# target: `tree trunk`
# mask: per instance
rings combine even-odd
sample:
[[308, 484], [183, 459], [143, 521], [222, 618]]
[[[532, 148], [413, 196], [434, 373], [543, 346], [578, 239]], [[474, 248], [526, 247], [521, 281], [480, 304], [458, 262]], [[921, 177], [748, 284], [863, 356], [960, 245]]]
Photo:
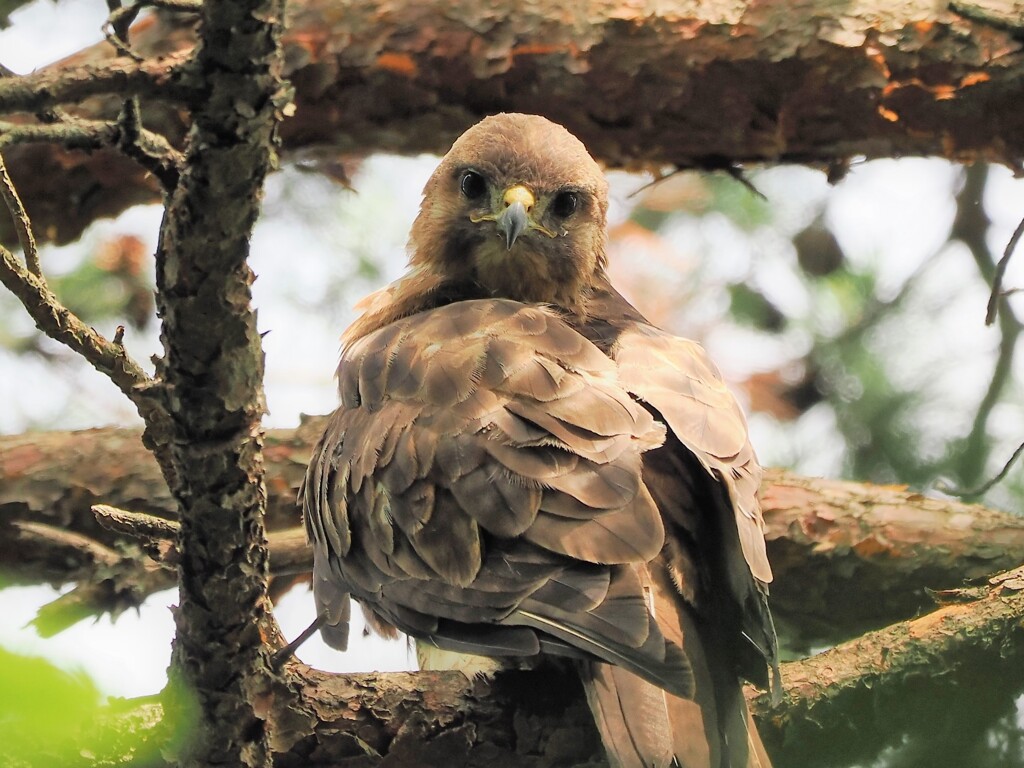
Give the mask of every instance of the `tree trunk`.
[[177, 549], [179, 599], [167, 698], [173, 717], [188, 733], [174, 756], [180, 764], [266, 766], [271, 762], [263, 709], [271, 679], [261, 628], [266, 621], [268, 556], [263, 522], [267, 492], [263, 479], [263, 353], [249, 288], [253, 278], [247, 262], [251, 232], [258, 215], [263, 182], [274, 158], [274, 134], [282, 103], [279, 42], [282, 0], [208, 1], [203, 3], [199, 46], [192, 74], [205, 99], [194, 111], [181, 176], [166, 205], [156, 257], [157, 306], [165, 355], [157, 364], [157, 376], [173, 425], [171, 453], [175, 475], [171, 488], [181, 513]]

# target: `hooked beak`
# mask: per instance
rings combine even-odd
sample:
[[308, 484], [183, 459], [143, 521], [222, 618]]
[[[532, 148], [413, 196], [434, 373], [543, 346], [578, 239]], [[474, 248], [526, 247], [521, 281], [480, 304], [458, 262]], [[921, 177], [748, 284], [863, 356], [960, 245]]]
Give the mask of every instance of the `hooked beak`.
[[498, 229], [505, 237], [507, 249], [510, 250], [518, 237], [528, 228], [530, 224], [528, 214], [536, 202], [533, 195], [525, 186], [515, 185], [506, 190], [503, 199], [506, 208], [496, 219]]

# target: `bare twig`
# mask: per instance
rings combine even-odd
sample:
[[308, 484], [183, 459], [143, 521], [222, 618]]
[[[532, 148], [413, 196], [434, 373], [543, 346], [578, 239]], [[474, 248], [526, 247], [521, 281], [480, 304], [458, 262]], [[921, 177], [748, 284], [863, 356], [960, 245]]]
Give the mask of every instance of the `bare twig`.
[[960, 498], [970, 499], [980, 497], [1005, 478], [1013, 466], [1024, 452], [1024, 443], [1021, 443], [1015, 450], [999, 472], [987, 481], [976, 487], [969, 489], [956, 489], [945, 484], [941, 484], [939, 487], [943, 492]]
[[105, 38], [121, 55], [126, 56], [138, 62], [144, 61], [143, 57], [132, 51], [128, 40], [128, 32], [131, 25], [135, 20], [142, 7], [141, 3], [132, 4], [126, 7], [121, 6], [119, 0], [106, 0], [110, 13], [102, 28]]
[[155, 383], [126, 352], [123, 346], [115, 345], [91, 328], [64, 306], [42, 280], [22, 266], [10, 251], [0, 245], [0, 280], [19, 300], [42, 331], [81, 355], [95, 368], [104, 374], [144, 412], [152, 409], [151, 395], [144, 391]]
[[193, 50], [187, 49], [160, 58], [138, 62], [121, 59], [101, 64], [76, 66], [59, 69], [44, 69], [24, 76], [0, 78], [0, 112], [37, 112], [59, 104], [79, 102], [91, 96], [115, 94], [120, 96], [145, 95], [155, 98], [166, 98], [190, 102], [195, 94], [189, 86], [191, 79], [180, 77], [181, 67], [189, 62]]
[[107, 41], [122, 55], [141, 62], [144, 58], [133, 51], [128, 38], [129, 29], [144, 8], [151, 7], [178, 12], [197, 13], [202, 10], [202, 0], [140, 0], [122, 7], [119, 0], [106, 0], [110, 13], [102, 28]]
[[[957, 468], [960, 484], [972, 486], [978, 483], [991, 449], [988, 442], [988, 426], [991, 415], [1011, 379], [1014, 357], [1022, 330], [1021, 322], [1011, 308], [1005, 305], [998, 314], [1000, 338], [998, 353], [988, 387], [980, 402], [970, 431], [960, 447]], [[982, 204], [983, 193], [988, 176], [988, 168], [983, 164], [977, 164], [967, 169], [964, 187], [956, 197], [957, 211], [951, 236], [958, 239], [968, 248], [983, 279], [995, 286], [996, 264], [985, 240], [990, 223]]]
[[1024, 233], [1024, 218], [1022, 218], [1009, 240], [1002, 256], [996, 265], [992, 283], [992, 287], [986, 313], [986, 325], [990, 325], [995, 321], [999, 304], [999, 299], [1010, 293], [1002, 291], [1002, 282], [1006, 269], [1018, 243]]
[[725, 173], [733, 179], [737, 181], [756, 197], [762, 201], [767, 202], [768, 198], [759, 190], [755, 186], [748, 176], [745, 170], [740, 166], [736, 164], [730, 164], [724, 168]]
[[754, 195], [763, 201], [767, 201], [767, 197], [751, 182], [742, 166], [735, 164], [726, 164], [716, 161], [710, 163], [706, 166], [680, 167], [673, 168], [671, 171], [660, 173], [650, 181], [645, 183], [627, 195], [627, 199], [631, 199], [681, 173], [694, 170], [707, 172], [722, 171], [738, 182]]
[[119, 137], [116, 148], [154, 175], [161, 183], [165, 191], [171, 191], [177, 184], [184, 161], [182, 154], [172, 146], [163, 136], [145, 130], [142, 126], [138, 97], [130, 97], [124, 103], [118, 119]]
[[100, 525], [109, 530], [126, 534], [134, 538], [166, 540], [175, 539], [180, 529], [180, 522], [148, 514], [128, 511], [104, 504], [96, 504], [91, 507], [93, 513]]
[[29, 218], [23, 204], [9, 175], [0, 152], [0, 193], [13, 219], [28, 271], [41, 280], [45, 279], [42, 274], [38, 251]]

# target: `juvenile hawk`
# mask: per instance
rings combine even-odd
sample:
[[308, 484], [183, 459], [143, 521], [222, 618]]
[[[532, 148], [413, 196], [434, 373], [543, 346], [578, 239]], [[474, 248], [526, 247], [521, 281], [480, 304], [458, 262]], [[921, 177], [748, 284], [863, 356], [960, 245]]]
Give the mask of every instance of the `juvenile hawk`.
[[484, 119], [458, 139], [429, 181], [410, 238], [411, 262], [406, 276], [363, 301], [363, 314], [346, 332], [338, 375], [341, 400], [315, 450], [301, 494], [308, 534], [315, 547], [314, 590], [329, 645], [346, 648], [350, 594], [384, 633], [400, 630], [416, 638], [424, 665], [441, 663], [431, 649], [506, 658], [553, 654], [575, 658], [612, 765], [735, 768], [769, 764], [740, 694], [742, 678], [766, 685], [768, 665], [776, 665], [775, 636], [766, 602], [766, 585], [771, 579], [757, 494], [761, 474], [740, 409], [700, 345], [652, 327], [609, 283], [605, 270], [607, 182], [581, 142], [561, 127], [535, 115], [503, 114]]

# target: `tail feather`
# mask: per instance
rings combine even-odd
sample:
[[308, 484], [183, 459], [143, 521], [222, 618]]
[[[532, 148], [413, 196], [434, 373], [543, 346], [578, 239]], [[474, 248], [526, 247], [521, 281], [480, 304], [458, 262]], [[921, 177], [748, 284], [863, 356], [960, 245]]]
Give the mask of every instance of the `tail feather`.
[[[771, 768], [770, 762], [747, 710], [741, 694], [733, 704], [726, 724], [718, 723], [714, 710], [715, 703], [679, 698], [621, 668], [599, 662], [583, 662], [581, 672], [587, 699], [605, 748], [611, 768]], [[719, 725], [725, 725], [726, 732], [718, 731]]]
[[721, 649], [704, 636], [686, 605], [667, 578], [655, 567], [647, 585], [651, 612], [666, 639], [682, 649], [692, 671], [692, 698], [677, 697], [624, 669], [597, 662], [583, 662], [581, 673], [588, 701], [613, 768], [772, 768], [748, 711], [738, 676], [721, 657]]
[[[612, 768], [666, 768], [677, 765], [707, 768], [711, 765], [707, 739], [703, 737], [703, 720], [699, 705], [692, 701], [676, 697], [623, 669], [598, 662], [586, 662], [582, 674], [584, 687], [588, 701]], [[678, 739], [678, 734], [700, 732], [701, 738]]]

